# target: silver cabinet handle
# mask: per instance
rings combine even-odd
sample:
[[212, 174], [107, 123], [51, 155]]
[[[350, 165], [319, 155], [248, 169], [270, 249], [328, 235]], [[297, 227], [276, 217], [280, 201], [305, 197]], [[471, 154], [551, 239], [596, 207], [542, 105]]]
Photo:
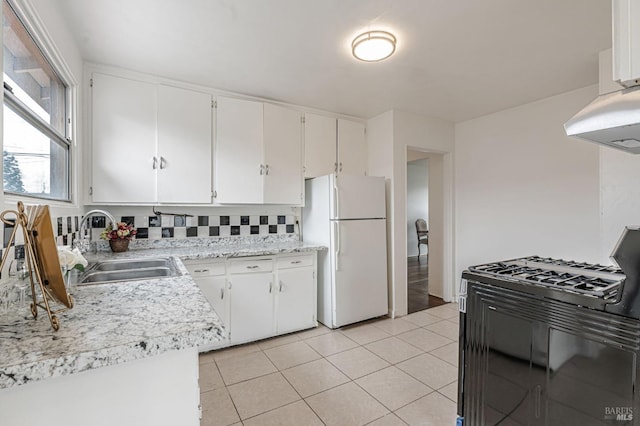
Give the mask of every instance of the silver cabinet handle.
[[269, 284], [269, 293], [272, 293], [273, 288], [273, 284], [271, 281]]
[[337, 173], [338, 171], [338, 164], [336, 161], [334, 164], [334, 173]]
[[165, 158], [161, 156], [160, 159], [160, 169], [165, 169], [166, 167], [166, 162]]
[[294, 260], [296, 261], [292, 261], [291, 264], [299, 264], [303, 262], [300, 260]]
[[265, 175], [269, 175], [269, 165], [267, 165], [269, 164], [265, 165]]
[[154, 156], [153, 159], [153, 163], [152, 167], [154, 170], [157, 169], [158, 161], [157, 157]]
[[339, 166], [339, 170], [341, 173], [343, 169], [343, 165], [342, 162], [340, 162]]
[[262, 164], [260, 164], [260, 172], [259, 170], [260, 175], [263, 175], [264, 173], [264, 165]]
[[251, 266], [246, 266], [247, 269], [251, 269], [251, 270], [259, 268], [259, 265], [249, 265]]
[[279, 292], [281, 293], [283, 290], [284, 285], [282, 281], [280, 281], [279, 284]]
[[223, 300], [224, 298], [224, 288], [221, 288], [220, 291], [220, 299]]

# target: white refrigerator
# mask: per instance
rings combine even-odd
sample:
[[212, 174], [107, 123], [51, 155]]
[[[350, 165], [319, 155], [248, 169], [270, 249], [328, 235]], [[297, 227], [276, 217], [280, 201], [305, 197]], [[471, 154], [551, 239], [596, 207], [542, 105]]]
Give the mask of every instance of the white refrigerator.
[[307, 180], [305, 184], [305, 205], [303, 209], [302, 234], [304, 242], [328, 246], [328, 251], [318, 251], [318, 321], [330, 328], [334, 328], [388, 314], [388, 300], [386, 234], [385, 182], [384, 177], [374, 177], [331, 174]]

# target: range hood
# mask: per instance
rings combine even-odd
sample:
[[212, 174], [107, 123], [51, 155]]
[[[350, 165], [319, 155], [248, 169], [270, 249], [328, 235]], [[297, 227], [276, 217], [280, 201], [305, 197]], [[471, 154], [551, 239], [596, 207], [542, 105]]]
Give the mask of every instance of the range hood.
[[566, 135], [577, 137], [627, 151], [636, 154], [640, 154], [640, 85], [631, 88], [599, 96], [592, 102], [564, 124]]
[[566, 134], [636, 154], [640, 154], [640, 45], [636, 45], [640, 35], [640, 0], [612, 0], [613, 34], [613, 64], [612, 75], [608, 75], [609, 82], [613, 79], [621, 86], [620, 90], [601, 95], [574, 116], [564, 125]]

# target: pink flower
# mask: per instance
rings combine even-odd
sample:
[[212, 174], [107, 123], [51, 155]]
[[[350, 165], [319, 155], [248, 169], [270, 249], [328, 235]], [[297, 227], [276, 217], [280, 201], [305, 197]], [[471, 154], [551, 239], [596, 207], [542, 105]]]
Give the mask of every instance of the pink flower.
[[120, 239], [124, 239], [131, 240], [138, 232], [130, 225], [121, 221], [116, 224], [116, 229], [112, 228], [111, 224], [102, 232], [100, 237], [105, 240]]

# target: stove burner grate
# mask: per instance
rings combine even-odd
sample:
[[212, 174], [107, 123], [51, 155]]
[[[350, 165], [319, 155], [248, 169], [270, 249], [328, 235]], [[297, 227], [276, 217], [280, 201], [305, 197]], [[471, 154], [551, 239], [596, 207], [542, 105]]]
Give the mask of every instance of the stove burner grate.
[[486, 274], [514, 281], [536, 285], [540, 285], [593, 297], [611, 299], [615, 297], [625, 277], [620, 269], [614, 266], [609, 266], [533, 256], [498, 262], [469, 267], [470, 272]]

